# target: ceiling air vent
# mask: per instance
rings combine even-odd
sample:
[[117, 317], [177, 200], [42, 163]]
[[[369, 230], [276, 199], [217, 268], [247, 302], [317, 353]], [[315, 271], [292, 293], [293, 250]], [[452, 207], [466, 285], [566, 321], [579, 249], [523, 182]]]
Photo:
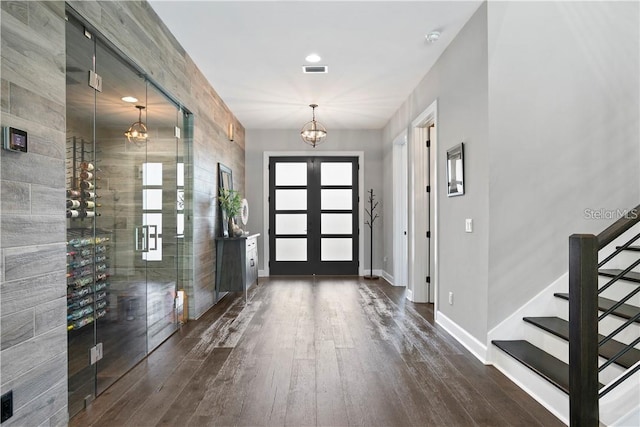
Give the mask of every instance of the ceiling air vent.
[[303, 66], [303, 73], [328, 73], [328, 67], [323, 65], [307, 65]]

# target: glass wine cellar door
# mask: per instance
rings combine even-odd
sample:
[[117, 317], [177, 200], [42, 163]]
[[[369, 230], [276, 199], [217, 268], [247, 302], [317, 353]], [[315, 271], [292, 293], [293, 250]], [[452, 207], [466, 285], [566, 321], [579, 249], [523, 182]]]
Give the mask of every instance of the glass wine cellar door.
[[67, 24], [67, 138], [68, 296], [69, 412], [72, 416], [145, 357], [177, 329], [176, 297], [190, 269], [184, 267], [185, 229], [185, 160], [188, 156], [188, 146], [184, 137], [189, 116], [152, 85], [71, 15]]

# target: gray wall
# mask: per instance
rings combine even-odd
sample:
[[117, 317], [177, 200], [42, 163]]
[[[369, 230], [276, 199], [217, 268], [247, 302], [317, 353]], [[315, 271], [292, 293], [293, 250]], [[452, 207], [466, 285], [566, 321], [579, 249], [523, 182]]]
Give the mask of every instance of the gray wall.
[[639, 204], [638, 170], [640, 153], [639, 112], [639, 27], [639, 4], [635, 2], [491, 2], [488, 7], [489, 73], [490, 227], [489, 248], [489, 328], [494, 326], [568, 269], [568, 235], [578, 232], [597, 233], [613, 221], [586, 220], [584, 210], [630, 208]]
[[[14, 390], [14, 416], [2, 425], [66, 425], [68, 417], [67, 398], [66, 270], [65, 165], [65, 3], [61, 1], [1, 1], [1, 124], [26, 130], [29, 134], [29, 153], [21, 155], [0, 150], [1, 238], [0, 299], [1, 357], [0, 388], [2, 393]], [[95, 2], [73, 1], [72, 6], [118, 48], [131, 58], [159, 84], [194, 114], [193, 157], [194, 205], [193, 226], [195, 239], [193, 249], [194, 282], [190, 284], [189, 315], [197, 318], [214, 304], [215, 216], [215, 200], [218, 162], [222, 162], [234, 169], [235, 188], [244, 189], [244, 130], [188, 56], [146, 2]], [[230, 120], [236, 124], [235, 142], [227, 141], [226, 130]]]
[[0, 150], [1, 220], [1, 268], [0, 307], [1, 336], [0, 355], [1, 362], [0, 383], [1, 394], [13, 389], [14, 403], [14, 416], [2, 425], [66, 425], [67, 415], [66, 255], [65, 180], [65, 35], [64, 4], [60, 2], [3, 2], [0, 14], [2, 47], [1, 56], [2, 126], [12, 126], [28, 131], [29, 153], [19, 154]]
[[[384, 129], [384, 165], [392, 165], [392, 141], [401, 131], [410, 127], [412, 121], [436, 100], [438, 101], [438, 185], [436, 189], [439, 207], [439, 223], [437, 227], [439, 251], [438, 309], [477, 338], [485, 337], [487, 330], [487, 276], [488, 254], [488, 173], [487, 78], [486, 5], [482, 5], [391, 119]], [[448, 198], [446, 194], [446, 150], [461, 142], [465, 142], [465, 196]], [[384, 222], [385, 253], [393, 254], [392, 222]], [[392, 191], [392, 172], [390, 167], [384, 168], [385, 194], [388, 199]], [[474, 233], [464, 233], [464, 218], [472, 218], [474, 222]], [[448, 292], [454, 292], [454, 305], [448, 305]], [[387, 262], [388, 269], [393, 269], [393, 262]]]
[[[329, 127], [327, 140], [315, 149], [303, 143], [300, 137], [299, 129], [281, 130], [262, 130], [248, 129], [246, 136], [246, 195], [250, 208], [249, 222], [247, 228], [252, 232], [260, 232], [259, 245], [259, 269], [264, 270], [265, 261], [263, 250], [264, 239], [268, 237], [263, 225], [263, 202], [267, 195], [263, 194], [263, 181], [265, 177], [263, 167], [264, 151], [284, 151], [297, 152], [302, 151], [311, 155], [317, 154], [321, 155], [323, 151], [364, 151], [364, 188], [365, 192], [372, 188], [380, 203], [380, 208], [391, 202], [382, 195], [382, 171], [383, 171], [381, 134], [380, 130], [349, 130], [333, 129]], [[382, 269], [382, 228], [386, 218], [383, 216], [374, 223], [374, 269]], [[364, 253], [364, 268], [369, 270], [370, 241], [368, 228], [366, 224], [361, 230], [364, 234], [364, 248], [359, 249]], [[368, 200], [366, 194], [361, 196], [361, 203]]]
[[[486, 342], [486, 333], [568, 270], [567, 244], [569, 235], [578, 232], [598, 233], [613, 221], [586, 219], [585, 209], [626, 209], [640, 203], [640, 188], [637, 175], [640, 156], [639, 100], [640, 86], [639, 5], [635, 2], [492, 2], [483, 4], [384, 128], [384, 164], [392, 164], [391, 140], [434, 101], [438, 99], [439, 141], [439, 244], [440, 268], [438, 309], [481, 342]], [[465, 196], [448, 199], [445, 194], [445, 150], [460, 141], [465, 142]], [[385, 223], [385, 253], [392, 253], [392, 224]], [[392, 192], [390, 168], [386, 168], [384, 177], [386, 198]], [[474, 218], [474, 233], [464, 235], [464, 218]], [[456, 295], [453, 307], [446, 300], [450, 290]]]

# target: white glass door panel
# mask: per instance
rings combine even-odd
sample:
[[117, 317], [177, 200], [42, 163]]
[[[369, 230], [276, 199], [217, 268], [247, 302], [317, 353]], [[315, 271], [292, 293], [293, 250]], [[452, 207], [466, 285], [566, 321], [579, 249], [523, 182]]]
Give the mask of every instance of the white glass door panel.
[[352, 238], [321, 238], [321, 261], [353, 261], [352, 252]]
[[353, 216], [351, 213], [346, 214], [342, 213], [323, 213], [321, 216], [321, 234], [342, 234], [351, 235], [353, 230], [352, 222]]
[[307, 210], [307, 189], [278, 189], [275, 193], [275, 206], [278, 211], [295, 210]]
[[323, 162], [321, 165], [321, 185], [324, 186], [334, 185], [343, 186], [351, 186], [353, 177], [352, 162]]
[[276, 222], [276, 234], [280, 235], [284, 234], [295, 235], [307, 235], [307, 213], [303, 214], [276, 214], [275, 224]]
[[276, 238], [276, 261], [298, 261], [307, 262], [307, 238]]
[[307, 186], [307, 162], [301, 162], [293, 163], [291, 162], [283, 162], [275, 164], [275, 185], [280, 186]]
[[353, 206], [353, 189], [321, 189], [321, 209], [326, 210], [351, 210]]

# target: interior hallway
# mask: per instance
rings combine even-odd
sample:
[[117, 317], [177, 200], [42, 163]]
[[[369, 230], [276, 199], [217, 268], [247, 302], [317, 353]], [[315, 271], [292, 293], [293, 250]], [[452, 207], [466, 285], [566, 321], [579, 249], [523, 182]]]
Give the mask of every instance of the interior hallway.
[[258, 426], [267, 425], [314, 426], [507, 426], [559, 426], [563, 424], [494, 368], [485, 366], [433, 322], [432, 304], [412, 304], [404, 298], [404, 288], [394, 288], [382, 280], [368, 281], [361, 278], [277, 278], [263, 279], [249, 292], [249, 305], [245, 307], [244, 295], [230, 294], [197, 321], [191, 321], [69, 422], [71, 426]]

